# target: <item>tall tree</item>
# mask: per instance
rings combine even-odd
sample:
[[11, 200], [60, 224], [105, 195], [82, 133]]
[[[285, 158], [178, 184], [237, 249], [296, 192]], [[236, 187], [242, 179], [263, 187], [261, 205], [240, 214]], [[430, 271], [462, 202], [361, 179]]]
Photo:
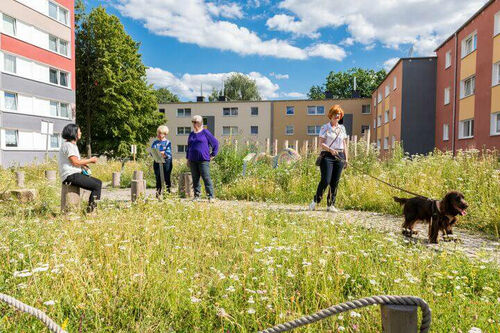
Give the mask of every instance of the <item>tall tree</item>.
[[247, 76], [243, 74], [239, 73], [234, 73], [228, 78], [224, 82], [224, 95], [230, 100], [256, 101], [261, 99], [255, 80], [253, 80]]
[[159, 88], [155, 90], [155, 94], [157, 99], [157, 103], [159, 104], [163, 104], [171, 102], [179, 102], [179, 100], [178, 96], [169, 91], [167, 88]]
[[211, 93], [208, 97], [209, 102], [213, 102], [218, 101], [218, 97], [221, 95], [222, 91], [220, 91], [215, 88], [213, 88]]
[[113, 15], [109, 15], [103, 7], [96, 7], [86, 14], [81, 1], [78, 1], [75, 16], [78, 20], [76, 24], [76, 76], [77, 84], [76, 97], [78, 109], [76, 119], [81, 126], [83, 138], [89, 156], [93, 151], [116, 156], [128, 154], [131, 144], [138, 144], [145, 143], [154, 132], [156, 128], [163, 120], [162, 116], [157, 110], [156, 96], [153, 87], [146, 82], [146, 67], [142, 62], [138, 44], [125, 31], [123, 26], [117, 17]]
[[354, 77], [356, 77], [357, 89], [362, 97], [371, 97], [371, 94], [383, 80], [386, 75], [386, 70], [375, 71], [371, 69], [367, 70], [359, 68], [352, 68], [342, 72], [330, 72], [326, 79], [326, 83], [322, 86], [312, 86], [308, 94], [310, 99], [321, 99], [326, 91], [331, 92], [334, 98], [351, 98], [354, 87]]

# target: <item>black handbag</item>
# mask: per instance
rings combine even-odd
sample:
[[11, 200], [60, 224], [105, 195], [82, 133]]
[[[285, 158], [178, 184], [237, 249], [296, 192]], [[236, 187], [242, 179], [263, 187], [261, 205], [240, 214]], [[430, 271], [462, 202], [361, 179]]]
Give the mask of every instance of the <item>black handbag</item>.
[[[316, 167], [317, 166], [320, 166], [323, 159], [327, 156], [328, 152], [326, 151], [321, 151], [315, 162]], [[337, 135], [330, 145], [329, 144], [329, 149], [337, 139], [341, 131], [339, 126], [339, 129]]]

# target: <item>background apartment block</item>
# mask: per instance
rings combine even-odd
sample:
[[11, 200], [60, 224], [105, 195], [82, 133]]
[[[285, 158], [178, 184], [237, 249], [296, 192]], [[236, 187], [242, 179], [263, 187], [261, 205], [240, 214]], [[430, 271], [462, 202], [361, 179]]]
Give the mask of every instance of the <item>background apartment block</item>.
[[[332, 106], [337, 104], [341, 106], [345, 113], [344, 117], [342, 121], [347, 131], [348, 135], [356, 135], [360, 138], [365, 131], [369, 129], [371, 117], [370, 98], [354, 98], [352, 99], [299, 100], [293, 100], [273, 101], [273, 116], [272, 137], [273, 141], [277, 138], [281, 149], [283, 141], [288, 140], [290, 147], [301, 149], [305, 140], [309, 141], [311, 147], [314, 137], [318, 136], [321, 126], [325, 124], [329, 121], [327, 117], [328, 111]], [[299, 142], [299, 147], [294, 147], [297, 139]]]
[[436, 147], [441, 150], [452, 150], [474, 148], [500, 148], [500, 1], [494, 0], [488, 2], [450, 37], [436, 49], [438, 60], [437, 65], [436, 104]]
[[159, 111], [165, 114], [170, 132], [168, 137], [172, 142], [173, 156], [176, 158], [184, 157], [188, 136], [192, 130], [191, 121], [191, 117], [195, 115], [199, 115], [203, 117], [205, 127], [217, 137], [221, 142], [226, 138], [237, 138], [241, 140], [247, 140], [265, 145], [266, 141], [271, 135], [271, 101], [242, 101], [234, 102], [224, 101], [222, 102], [191, 102], [160, 104]]
[[0, 145], [0, 166], [7, 167], [18, 164], [23, 165], [38, 160], [43, 161], [48, 143], [49, 156], [54, 156], [60, 147], [61, 141], [60, 133], [63, 127], [74, 119], [75, 91], [74, 24], [74, 0], [0, 0], [0, 7]]
[[387, 75], [385, 79], [372, 94], [373, 104], [372, 130], [371, 141], [375, 143], [383, 156], [398, 142], [402, 143], [403, 150], [411, 155], [428, 153], [434, 149], [435, 125], [435, 102], [436, 80], [436, 57], [425, 57], [421, 58], [401, 58]]

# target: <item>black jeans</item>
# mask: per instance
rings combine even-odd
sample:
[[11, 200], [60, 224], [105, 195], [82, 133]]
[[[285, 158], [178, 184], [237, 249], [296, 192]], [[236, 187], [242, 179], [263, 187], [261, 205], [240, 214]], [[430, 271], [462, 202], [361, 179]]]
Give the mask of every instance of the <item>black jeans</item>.
[[96, 178], [89, 176], [84, 175], [80, 173], [76, 173], [67, 177], [63, 183], [73, 185], [91, 191], [90, 197], [89, 198], [88, 211], [93, 211], [97, 205], [95, 200], [100, 200], [101, 196], [102, 181]]
[[341, 174], [344, 167], [345, 154], [343, 152], [339, 152], [339, 156], [336, 157], [329, 153], [323, 159], [320, 165], [321, 179], [318, 185], [316, 194], [314, 197], [314, 201], [318, 204], [321, 200], [324, 192], [326, 188], [330, 185], [330, 189], [331, 191], [327, 200], [327, 205], [330, 206], [334, 205], [336, 200], [337, 189]]
[[190, 161], [190, 167], [193, 181], [194, 197], [200, 197], [201, 192], [200, 175], [203, 180], [205, 187], [206, 193], [209, 198], [213, 198], [214, 196], [213, 184], [211, 178], [210, 179], [209, 161], [200, 161], [196, 162], [194, 161]]
[[[166, 190], [170, 193], [171, 189], [171, 181], [172, 163], [172, 159], [167, 159], [163, 165], [163, 168], [164, 178], [166, 186]], [[160, 193], [162, 188], [161, 179], [160, 168], [160, 164], [156, 162], [155, 161], [153, 165], [156, 181], [156, 189], [157, 193]]]

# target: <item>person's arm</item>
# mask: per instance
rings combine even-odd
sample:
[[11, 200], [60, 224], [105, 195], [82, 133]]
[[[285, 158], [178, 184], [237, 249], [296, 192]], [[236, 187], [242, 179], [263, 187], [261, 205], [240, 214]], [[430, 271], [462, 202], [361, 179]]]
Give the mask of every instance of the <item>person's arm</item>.
[[188, 159], [189, 152], [190, 146], [191, 136], [192, 138], [193, 133], [192, 131], [188, 137], [187, 143], [186, 154], [186, 159]]
[[165, 154], [167, 158], [168, 159], [172, 159], [172, 148], [171, 143], [172, 142], [168, 141], [165, 152]]
[[348, 163], [349, 157], [349, 151], [348, 142], [347, 138], [345, 139], [344, 140], [344, 144], [345, 150], [344, 148], [345, 158], [345, 162]]
[[89, 159], [78, 159], [78, 157], [74, 155], [70, 156], [68, 158], [73, 166], [78, 167], [86, 167], [88, 163], [89, 164], [91, 163], [95, 163], [98, 161], [97, 157], [92, 157]]
[[205, 133], [210, 146], [212, 147], [212, 151], [210, 155], [214, 158], [217, 154], [219, 149], [219, 141], [207, 130], [205, 130]]

